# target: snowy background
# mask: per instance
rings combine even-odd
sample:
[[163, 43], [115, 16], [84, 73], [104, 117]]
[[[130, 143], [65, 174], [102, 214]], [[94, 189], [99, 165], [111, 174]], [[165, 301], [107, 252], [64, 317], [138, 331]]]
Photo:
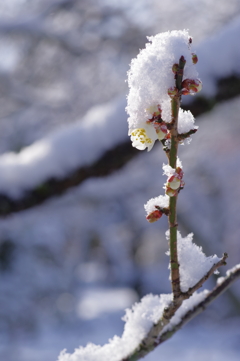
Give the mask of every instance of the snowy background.
[[[198, 70], [203, 81], [202, 96], [213, 97], [218, 90], [219, 80], [230, 76], [240, 77], [240, 2], [236, 0], [209, 0], [150, 1], [144, 0], [123, 1], [105, 0], [9, 0], [0, 4], [0, 194], [18, 200], [27, 191], [44, 183], [46, 179], [63, 177], [82, 166], [90, 166], [107, 151], [127, 140], [127, 116], [124, 110], [127, 87], [125, 80], [130, 61], [146, 43], [146, 36], [169, 30], [188, 28], [193, 37], [193, 46], [199, 57]], [[119, 170], [101, 178], [90, 178], [76, 187], [67, 189], [61, 196], [50, 198], [41, 205], [0, 218], [0, 358], [6, 361], [55, 361], [60, 351], [65, 348], [70, 352], [89, 341], [102, 344], [115, 334], [121, 335], [123, 328], [122, 318], [125, 309], [147, 293], [166, 293], [170, 292], [166, 235], [167, 219], [151, 225], [145, 221], [144, 205], [148, 199], [160, 195], [165, 178], [162, 174], [162, 164], [165, 160], [159, 145], [150, 152], [140, 152]], [[214, 103], [211, 111], [196, 118], [199, 129], [191, 144], [180, 147], [180, 156], [184, 167], [186, 186], [179, 198], [179, 224], [183, 236], [190, 232], [194, 232], [194, 241], [202, 247], [207, 255], [216, 254], [220, 256], [225, 251], [229, 253], [228, 267], [240, 262], [240, 190], [239, 186], [240, 176], [240, 96], [230, 97], [228, 101]], [[239, 360], [240, 350], [240, 295], [239, 281], [202, 315], [147, 357], [147, 361], [155, 361], [159, 359], [209, 361], [228, 359], [232, 361]], [[215, 282], [212, 278], [206, 287], [212, 287]]]

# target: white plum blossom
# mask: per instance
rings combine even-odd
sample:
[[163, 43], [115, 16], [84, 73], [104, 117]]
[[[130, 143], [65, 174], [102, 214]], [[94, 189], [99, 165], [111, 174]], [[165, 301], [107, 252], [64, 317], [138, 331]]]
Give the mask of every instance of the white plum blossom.
[[167, 134], [167, 127], [165, 123], [161, 121], [161, 108], [157, 105], [153, 105], [146, 109], [146, 114], [148, 114], [148, 120], [139, 122], [139, 128], [135, 129], [130, 133], [133, 146], [140, 150], [144, 150], [147, 146], [149, 152], [153, 146], [156, 139], [160, 140], [164, 139]]
[[140, 150], [144, 150], [147, 147], [149, 152], [152, 148], [155, 142], [158, 138], [158, 135], [154, 127], [150, 124], [146, 122], [142, 122], [139, 124], [139, 128], [133, 130], [130, 134], [133, 147], [134, 147]]
[[[126, 109], [129, 116], [128, 120], [129, 126], [129, 135], [132, 141], [132, 145], [138, 149], [142, 150], [146, 149], [151, 150], [156, 140], [163, 140], [167, 134], [166, 123], [171, 123], [171, 99], [168, 93], [168, 89], [174, 89], [175, 85], [174, 73], [172, 68], [174, 64], [178, 64], [181, 56], [187, 61], [184, 70], [183, 80], [189, 80], [200, 83], [193, 61], [190, 37], [187, 30], [181, 30], [162, 33], [155, 36], [148, 37], [149, 43], [146, 44], [146, 48], [141, 50], [137, 57], [132, 60], [128, 76], [129, 91], [128, 102]], [[190, 112], [182, 112], [179, 118], [179, 126], [181, 130], [184, 128], [192, 129], [194, 121]], [[182, 118], [184, 125], [180, 126]]]

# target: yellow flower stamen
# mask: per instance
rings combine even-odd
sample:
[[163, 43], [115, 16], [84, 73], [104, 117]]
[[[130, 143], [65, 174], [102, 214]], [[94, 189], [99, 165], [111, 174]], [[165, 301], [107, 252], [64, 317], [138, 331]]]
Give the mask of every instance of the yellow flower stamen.
[[136, 138], [135, 139], [143, 144], [151, 144], [152, 142], [152, 140], [148, 137], [147, 136], [146, 132], [144, 128], [139, 128], [135, 130], [131, 133], [131, 135]]

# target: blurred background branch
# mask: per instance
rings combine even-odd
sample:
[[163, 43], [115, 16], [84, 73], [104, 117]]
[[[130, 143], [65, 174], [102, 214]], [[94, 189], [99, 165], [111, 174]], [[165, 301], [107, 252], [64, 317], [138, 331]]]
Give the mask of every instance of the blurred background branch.
[[[13, 212], [18, 212], [38, 205], [50, 198], [62, 194], [72, 187], [79, 185], [84, 181], [92, 177], [102, 177], [108, 175], [124, 166], [127, 162], [137, 155], [137, 151], [131, 147], [130, 141], [127, 140], [117, 145], [112, 149], [106, 152], [94, 163], [87, 167], [81, 167], [81, 166], [71, 173], [62, 178], [53, 178], [47, 179], [43, 182], [39, 183], [34, 189], [29, 189], [21, 198], [16, 200], [4, 194], [0, 194], [0, 216], [4, 216], [12, 213]], [[213, 109], [219, 102], [225, 101], [240, 95], [240, 79], [237, 75], [217, 80], [217, 92], [215, 97], [211, 97], [197, 96], [191, 103], [184, 106], [184, 110], [190, 110], [195, 117]], [[123, 123], [126, 120], [122, 119]]]

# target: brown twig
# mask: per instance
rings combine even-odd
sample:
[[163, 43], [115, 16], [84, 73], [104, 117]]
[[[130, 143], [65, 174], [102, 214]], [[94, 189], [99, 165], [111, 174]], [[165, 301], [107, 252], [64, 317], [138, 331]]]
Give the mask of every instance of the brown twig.
[[187, 138], [193, 134], [194, 134], [196, 133], [198, 129], [196, 128], [192, 129], [189, 131], [189, 132], [181, 134], [178, 134], [178, 140], [181, 141]]
[[[169, 214], [168, 218], [169, 224], [169, 233], [170, 235], [169, 239], [170, 259], [170, 264], [171, 282], [174, 302], [180, 306], [179, 299], [181, 294], [180, 283], [180, 278], [178, 258], [177, 245], [177, 208], [176, 210], [177, 202], [177, 194], [169, 198]], [[169, 165], [176, 170], [178, 147], [178, 117], [180, 105], [181, 97], [180, 93], [183, 74], [183, 69], [185, 65], [185, 60], [182, 56], [179, 61], [178, 71], [176, 75], [176, 87], [178, 91], [171, 101], [172, 117], [170, 133], [171, 135], [171, 143], [170, 150], [168, 155]]]

